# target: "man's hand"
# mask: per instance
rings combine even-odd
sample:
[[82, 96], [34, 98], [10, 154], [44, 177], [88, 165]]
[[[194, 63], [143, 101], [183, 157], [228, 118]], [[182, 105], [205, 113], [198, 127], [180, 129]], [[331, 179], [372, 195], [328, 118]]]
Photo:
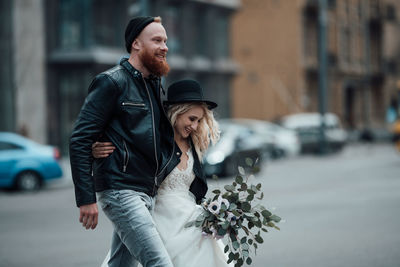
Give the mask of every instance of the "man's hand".
[[103, 158], [107, 157], [113, 152], [115, 148], [111, 142], [95, 142], [92, 146], [92, 154], [94, 158]]
[[92, 204], [84, 205], [80, 206], [80, 215], [79, 220], [82, 225], [87, 229], [95, 229], [98, 223], [98, 208], [96, 203], [94, 203]]

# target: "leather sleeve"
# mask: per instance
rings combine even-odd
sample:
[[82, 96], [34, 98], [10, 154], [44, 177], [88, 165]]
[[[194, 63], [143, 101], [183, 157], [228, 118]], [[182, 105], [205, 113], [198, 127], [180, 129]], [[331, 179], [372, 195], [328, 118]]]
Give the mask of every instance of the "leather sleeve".
[[95, 203], [96, 199], [94, 181], [91, 172], [91, 168], [93, 159], [91, 146], [103, 131], [112, 117], [118, 105], [118, 99], [120, 94], [120, 90], [116, 83], [107, 75], [101, 73], [93, 81], [89, 87], [89, 92], [82, 107], [74, 126], [70, 139], [70, 143], [69, 147], [72, 176], [75, 188], [76, 203], [78, 207], [83, 205]]

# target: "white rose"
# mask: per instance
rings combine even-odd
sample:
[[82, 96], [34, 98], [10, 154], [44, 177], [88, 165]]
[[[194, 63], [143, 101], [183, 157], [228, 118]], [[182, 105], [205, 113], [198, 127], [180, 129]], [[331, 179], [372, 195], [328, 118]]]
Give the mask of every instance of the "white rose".
[[219, 201], [214, 201], [212, 202], [208, 205], [208, 209], [211, 213], [216, 214], [218, 214], [220, 210], [221, 205], [220, 205]]

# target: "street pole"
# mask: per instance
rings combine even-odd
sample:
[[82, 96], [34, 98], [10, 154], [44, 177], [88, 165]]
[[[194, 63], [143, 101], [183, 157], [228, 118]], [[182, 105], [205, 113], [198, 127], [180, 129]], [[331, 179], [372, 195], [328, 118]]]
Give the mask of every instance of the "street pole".
[[324, 155], [327, 151], [327, 148], [325, 132], [326, 125], [325, 124], [327, 85], [327, 21], [327, 0], [319, 0], [318, 4], [319, 10], [318, 15], [319, 24], [318, 31], [319, 29], [318, 40], [318, 60], [319, 64], [318, 71], [319, 75], [318, 76], [318, 102], [319, 111], [321, 118], [319, 133], [319, 145], [320, 153]]
[[370, 79], [371, 73], [370, 66], [371, 62], [370, 51], [370, 39], [369, 20], [367, 16], [366, 7], [362, 6], [362, 16], [365, 21], [363, 26], [364, 34], [364, 44], [365, 72], [363, 85], [362, 92], [362, 113], [363, 125], [364, 129], [362, 131], [362, 136], [368, 140], [372, 138], [370, 131], [370, 125], [369, 116], [370, 112], [369, 97]]

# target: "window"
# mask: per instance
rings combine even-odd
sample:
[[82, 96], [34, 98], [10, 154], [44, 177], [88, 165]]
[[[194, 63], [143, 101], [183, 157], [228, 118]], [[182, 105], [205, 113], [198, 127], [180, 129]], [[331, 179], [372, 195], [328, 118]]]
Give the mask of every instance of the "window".
[[61, 0], [60, 3], [59, 18], [58, 43], [59, 48], [69, 50], [78, 48], [82, 46], [83, 42], [83, 37], [85, 33], [83, 31], [83, 18], [89, 16], [89, 12], [83, 8], [87, 6], [88, 1], [72, 0]]
[[194, 21], [194, 25], [193, 25], [195, 30], [194, 34], [194, 38], [195, 54], [201, 56], [207, 56], [208, 36], [207, 32], [208, 33], [209, 31], [207, 27], [206, 20], [207, 16], [206, 15], [206, 9], [203, 7], [199, 6], [197, 10], [195, 11], [193, 15], [195, 16]]
[[93, 13], [92, 17], [93, 33], [93, 41], [95, 45], [114, 47], [121, 47], [124, 43], [124, 37], [125, 25], [129, 19], [128, 20], [127, 14], [128, 12], [124, 6], [124, 1], [96, 0], [93, 4]]
[[396, 21], [396, 11], [393, 5], [392, 4], [388, 4], [386, 7], [386, 19], [389, 21]]
[[229, 37], [230, 39], [229, 32], [229, 23], [227, 14], [222, 13], [218, 15], [215, 21], [215, 42], [216, 56], [219, 58], [228, 58], [229, 56]]
[[181, 6], [176, 4], [167, 5], [162, 17], [164, 26], [167, 32], [168, 38], [167, 46], [170, 54], [177, 54], [182, 53], [182, 30], [181, 23], [182, 13]]
[[21, 149], [23, 148], [15, 144], [7, 142], [0, 142], [0, 151], [6, 150], [10, 150]]

